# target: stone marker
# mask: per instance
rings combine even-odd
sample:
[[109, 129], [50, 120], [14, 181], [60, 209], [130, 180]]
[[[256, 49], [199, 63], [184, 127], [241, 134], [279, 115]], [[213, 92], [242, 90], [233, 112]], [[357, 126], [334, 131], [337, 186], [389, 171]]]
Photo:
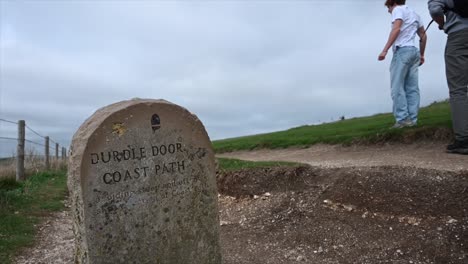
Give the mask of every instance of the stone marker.
[[202, 124], [197, 117], [181, 107], [163, 100], [135, 99], [112, 104], [99, 110], [84, 122], [73, 137], [69, 167], [68, 186], [71, 194], [76, 244], [75, 263], [117, 263], [200, 264], [221, 263], [221, 257], [219, 241], [219, 219], [218, 215], [214, 155], [209, 138]]

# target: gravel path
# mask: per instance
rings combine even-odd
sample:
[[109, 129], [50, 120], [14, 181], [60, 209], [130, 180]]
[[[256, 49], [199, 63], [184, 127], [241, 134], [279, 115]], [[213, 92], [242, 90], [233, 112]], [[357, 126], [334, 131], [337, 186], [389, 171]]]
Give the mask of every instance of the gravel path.
[[48, 264], [55, 263], [59, 264], [66, 263], [73, 263], [74, 237], [72, 229], [72, 221], [69, 210], [56, 213], [44, 220], [39, 228], [39, 233], [38, 233], [36, 246], [26, 249], [21, 256], [16, 258], [15, 263], [28, 264]]
[[327, 145], [321, 144], [306, 148], [301, 149], [295, 148], [272, 150], [241, 151], [219, 154], [218, 157], [235, 158], [254, 161], [285, 161], [298, 162], [321, 167], [349, 167], [380, 166], [395, 165], [449, 171], [453, 171], [468, 170], [468, 155], [449, 154], [444, 152], [446, 144], [439, 142], [420, 142], [411, 144], [387, 144], [378, 146], [374, 145], [366, 146], [352, 146], [348, 147], [336, 145]]
[[[257, 161], [290, 161], [304, 163], [314, 166], [331, 168], [347, 167], [378, 166], [395, 165], [447, 171], [453, 171], [468, 170], [468, 155], [444, 154], [445, 144], [440, 142], [404, 144], [389, 144], [378, 146], [356, 146], [346, 147], [334, 145], [315, 145], [309, 148], [300, 149], [296, 148], [289, 149], [244, 151], [219, 154], [218, 157], [226, 157]], [[73, 240], [72, 223], [69, 210], [56, 214], [44, 220], [39, 229], [38, 240], [34, 247], [26, 249], [13, 261], [18, 264], [67, 263], [73, 263]]]

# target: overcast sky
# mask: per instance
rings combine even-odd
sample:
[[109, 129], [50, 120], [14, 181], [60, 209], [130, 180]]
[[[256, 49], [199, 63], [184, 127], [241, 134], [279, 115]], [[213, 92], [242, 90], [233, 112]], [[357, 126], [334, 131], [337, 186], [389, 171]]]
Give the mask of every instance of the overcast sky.
[[[378, 62], [377, 58], [387, 40], [391, 25], [383, 0], [299, 0], [175, 1], [84, 1], [59, 0], [49, 1], [0, 0], [0, 119], [15, 121], [23, 119], [29, 127], [42, 135], [48, 135], [62, 146], [69, 146], [72, 137], [80, 125], [99, 108], [118, 101], [139, 97], [144, 98], [164, 99], [188, 109], [199, 117], [212, 140], [277, 131], [308, 124], [314, 124], [336, 120], [343, 114], [346, 118], [391, 112], [389, 77], [390, 52], [385, 62]], [[446, 36], [433, 25], [428, 31], [428, 44], [425, 63], [420, 69], [421, 104], [425, 105], [449, 97], [444, 72], [443, 52]], [[408, 0], [407, 4], [418, 12], [426, 25], [430, 22], [426, 0]], [[0, 121], [0, 137], [17, 137], [17, 127], [13, 124]], [[0, 155], [11, 155], [15, 148], [15, 142], [0, 139]], [[28, 139], [37, 141], [34, 134], [26, 131]]]

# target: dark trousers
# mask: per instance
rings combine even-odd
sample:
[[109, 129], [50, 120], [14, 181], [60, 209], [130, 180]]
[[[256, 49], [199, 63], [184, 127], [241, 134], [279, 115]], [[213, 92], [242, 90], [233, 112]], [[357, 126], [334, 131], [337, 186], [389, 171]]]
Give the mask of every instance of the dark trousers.
[[452, 117], [453, 128], [456, 140], [468, 140], [468, 29], [466, 29], [451, 33], [448, 36], [445, 52], [446, 75], [449, 89], [450, 104]]

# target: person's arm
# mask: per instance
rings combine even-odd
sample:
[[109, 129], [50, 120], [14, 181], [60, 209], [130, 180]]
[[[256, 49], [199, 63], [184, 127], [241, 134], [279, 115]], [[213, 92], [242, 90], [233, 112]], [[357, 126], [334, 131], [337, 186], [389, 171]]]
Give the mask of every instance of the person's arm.
[[444, 10], [446, 6], [446, 1], [444, 0], [429, 0], [428, 3], [428, 8], [431, 16], [434, 20], [439, 26], [439, 29], [443, 29], [445, 23]]
[[389, 49], [390, 49], [397, 38], [400, 32], [401, 27], [403, 22], [404, 21], [400, 19], [396, 19], [393, 24], [392, 30], [391, 31], [387, 42], [379, 56], [378, 59], [380, 61], [384, 60], [386, 56]]
[[417, 33], [420, 38], [419, 44], [420, 54], [420, 65], [424, 64], [425, 60], [425, 57], [424, 57], [427, 40], [427, 36], [425, 31], [424, 26], [418, 29]]

